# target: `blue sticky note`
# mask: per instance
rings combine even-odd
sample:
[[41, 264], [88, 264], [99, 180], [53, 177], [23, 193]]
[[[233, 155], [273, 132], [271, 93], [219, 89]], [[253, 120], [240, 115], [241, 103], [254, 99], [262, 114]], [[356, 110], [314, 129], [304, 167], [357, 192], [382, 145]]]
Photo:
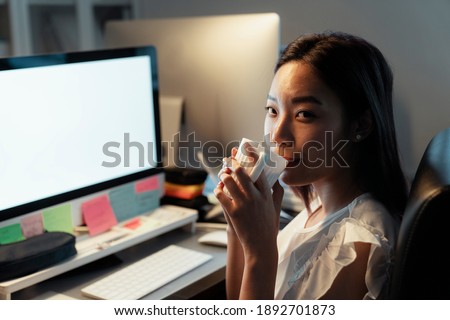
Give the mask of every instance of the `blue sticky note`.
[[116, 217], [119, 222], [127, 220], [138, 215], [139, 211], [138, 206], [136, 200], [134, 184], [126, 184], [128, 185], [121, 186], [110, 191], [109, 194], [110, 203]]
[[139, 214], [142, 214], [147, 213], [159, 207], [160, 203], [159, 192], [159, 190], [154, 190], [150, 191], [142, 192], [136, 194], [136, 201], [138, 209]]

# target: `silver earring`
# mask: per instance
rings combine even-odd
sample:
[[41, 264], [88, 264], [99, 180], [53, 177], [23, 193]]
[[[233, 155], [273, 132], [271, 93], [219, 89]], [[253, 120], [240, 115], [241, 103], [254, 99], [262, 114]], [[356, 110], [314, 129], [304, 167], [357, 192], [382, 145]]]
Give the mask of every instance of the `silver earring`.
[[359, 134], [357, 134], [355, 138], [356, 138], [357, 141], [360, 141], [362, 138], [363, 137]]

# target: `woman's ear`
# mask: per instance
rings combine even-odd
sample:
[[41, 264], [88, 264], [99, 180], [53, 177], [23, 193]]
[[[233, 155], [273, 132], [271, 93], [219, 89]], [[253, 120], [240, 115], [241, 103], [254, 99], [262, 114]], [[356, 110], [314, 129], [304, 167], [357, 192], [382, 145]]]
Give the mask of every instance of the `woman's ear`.
[[365, 139], [371, 132], [373, 128], [373, 117], [371, 111], [368, 109], [366, 109], [359, 118], [356, 119], [352, 122], [350, 136], [350, 140], [353, 142], [359, 142]]

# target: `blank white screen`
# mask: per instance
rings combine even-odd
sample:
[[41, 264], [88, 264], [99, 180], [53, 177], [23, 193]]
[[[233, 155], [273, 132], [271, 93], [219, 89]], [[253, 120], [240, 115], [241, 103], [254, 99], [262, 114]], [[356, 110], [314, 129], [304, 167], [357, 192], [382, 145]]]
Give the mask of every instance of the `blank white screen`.
[[[48, 197], [147, 169], [151, 167], [148, 160], [143, 167], [139, 166], [137, 150], [130, 150], [132, 158], [129, 167], [123, 165], [123, 144], [124, 134], [128, 133], [131, 141], [140, 142], [145, 148], [146, 153], [156, 154], [153, 100], [151, 77], [151, 65], [149, 56], [132, 57], [25, 69], [11, 70], [0, 72], [0, 142], [0, 210]], [[121, 148], [113, 151], [121, 156], [122, 163], [114, 168], [102, 167], [102, 161], [112, 162], [103, 152], [104, 144], [112, 141], [121, 143]], [[152, 150], [148, 150], [149, 142]]]

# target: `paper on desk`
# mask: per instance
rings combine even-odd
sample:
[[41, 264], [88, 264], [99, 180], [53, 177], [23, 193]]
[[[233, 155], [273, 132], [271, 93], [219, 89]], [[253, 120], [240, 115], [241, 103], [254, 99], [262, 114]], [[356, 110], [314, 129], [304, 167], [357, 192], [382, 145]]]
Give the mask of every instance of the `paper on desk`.
[[25, 238], [29, 238], [43, 233], [44, 232], [44, 228], [43, 221], [41, 213], [37, 213], [37, 214], [28, 215], [21, 219], [21, 226], [23, 234]]
[[21, 228], [20, 224], [13, 224], [0, 228], [0, 244], [2, 245], [19, 241], [24, 239]]
[[61, 205], [43, 210], [42, 214], [44, 227], [48, 231], [61, 231], [71, 233], [73, 233], [73, 225], [72, 220], [71, 205], [68, 203]]
[[182, 116], [183, 101], [183, 97], [177, 96], [160, 96], [160, 108], [161, 130], [161, 136], [163, 143], [163, 162], [165, 167], [175, 166], [176, 162], [175, 160], [178, 154], [177, 150], [178, 146], [174, 140], [175, 135], [180, 132]]
[[142, 192], [158, 190], [160, 187], [159, 180], [157, 175], [153, 176], [137, 182], [135, 184], [135, 191], [138, 193], [142, 193]]
[[138, 228], [141, 224], [141, 219], [138, 217], [136, 217], [124, 224], [124, 227], [130, 229], [130, 230], [134, 230]]
[[139, 209], [136, 202], [135, 189], [134, 184], [128, 184], [121, 186], [114, 189], [109, 192], [109, 197], [111, 205], [114, 211], [115, 216], [119, 222], [127, 220], [133, 218], [139, 214]]
[[75, 298], [62, 293], [60, 293], [53, 291], [49, 291], [47, 292], [42, 294], [31, 299], [34, 300], [78, 300]]
[[117, 224], [117, 220], [115, 216], [112, 208], [109, 202], [107, 195], [103, 195], [85, 202], [81, 206], [83, 219], [85, 223], [89, 230], [89, 234], [92, 236], [106, 231], [110, 229]]
[[160, 203], [159, 198], [159, 190], [152, 190], [154, 191], [141, 192], [136, 194], [136, 201], [138, 209], [139, 214], [147, 213], [159, 207]]

